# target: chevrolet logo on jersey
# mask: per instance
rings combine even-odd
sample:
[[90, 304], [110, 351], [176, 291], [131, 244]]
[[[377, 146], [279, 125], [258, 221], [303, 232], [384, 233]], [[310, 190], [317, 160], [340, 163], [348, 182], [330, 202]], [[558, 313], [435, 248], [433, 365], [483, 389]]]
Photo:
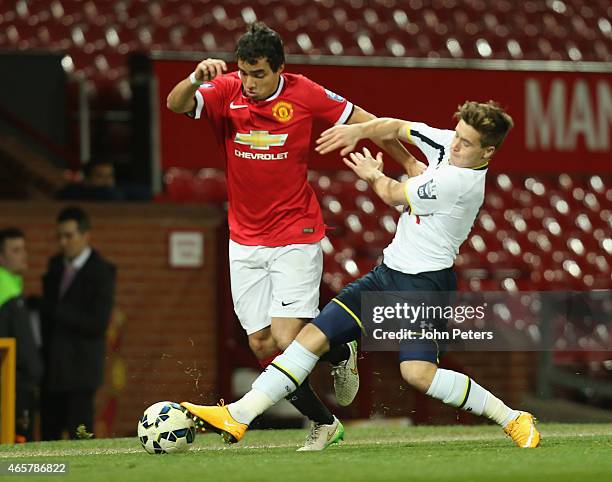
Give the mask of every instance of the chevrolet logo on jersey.
[[256, 150], [268, 150], [272, 146], [282, 146], [285, 144], [288, 134], [270, 134], [269, 131], [250, 131], [250, 134], [242, 133], [236, 133], [235, 142], [239, 144], [247, 145]]

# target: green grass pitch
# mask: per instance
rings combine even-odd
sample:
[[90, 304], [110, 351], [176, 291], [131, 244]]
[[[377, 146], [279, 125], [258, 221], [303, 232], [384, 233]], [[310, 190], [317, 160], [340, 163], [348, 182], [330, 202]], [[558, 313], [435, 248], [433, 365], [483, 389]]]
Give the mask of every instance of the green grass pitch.
[[31, 443], [19, 446], [0, 446], [0, 462], [68, 462], [70, 474], [55, 476], [13, 475], [2, 479], [102, 481], [106, 482], [175, 480], [230, 481], [351, 481], [511, 481], [515, 482], [536, 481], [612, 481], [612, 424], [539, 424], [544, 439], [540, 448], [533, 450], [519, 449], [496, 427], [492, 425], [439, 427], [422, 426], [401, 428], [346, 428], [346, 441], [323, 452], [299, 453], [294, 452], [306, 435], [306, 430], [270, 430], [249, 432], [243, 441], [227, 448], [216, 434], [198, 434], [193, 448], [185, 453], [156, 456], [145, 453], [136, 438]]

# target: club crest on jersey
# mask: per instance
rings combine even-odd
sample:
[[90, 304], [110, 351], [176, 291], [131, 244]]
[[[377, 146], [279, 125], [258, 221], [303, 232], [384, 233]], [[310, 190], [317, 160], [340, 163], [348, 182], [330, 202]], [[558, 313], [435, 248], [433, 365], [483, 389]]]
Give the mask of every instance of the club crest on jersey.
[[325, 89], [325, 91], [328, 97], [329, 98], [335, 101], [340, 102], [344, 102], [345, 99], [341, 96], [327, 89]]
[[270, 134], [269, 131], [250, 131], [248, 134], [237, 132], [234, 141], [238, 144], [246, 145], [255, 150], [269, 150], [271, 146], [283, 146], [287, 140], [288, 134]]
[[437, 189], [436, 185], [433, 179], [418, 187], [417, 193], [420, 199], [437, 199]]
[[293, 117], [293, 106], [291, 103], [284, 101], [279, 101], [272, 107], [272, 111], [274, 118], [280, 122], [286, 122], [290, 121]]

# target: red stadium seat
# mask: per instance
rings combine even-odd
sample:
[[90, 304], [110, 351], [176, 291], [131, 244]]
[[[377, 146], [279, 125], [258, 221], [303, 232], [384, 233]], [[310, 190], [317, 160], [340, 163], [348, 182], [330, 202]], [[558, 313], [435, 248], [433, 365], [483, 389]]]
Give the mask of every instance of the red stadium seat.
[[[0, 3], [0, 48], [17, 49], [45, 48], [69, 52], [76, 72], [88, 78], [93, 109], [127, 109], [130, 93], [126, 60], [131, 52], [157, 50], [232, 51], [246, 24], [255, 19], [263, 20], [282, 34], [289, 53], [339, 55], [379, 55], [399, 57], [488, 58], [487, 44], [494, 59], [585, 60], [611, 62], [612, 49], [605, 21], [612, 13], [607, 1], [565, 0], [562, 8], [552, 9], [549, 2], [529, 0], [524, 2], [498, 1], [431, 2], [359, 1], [326, 2], [258, 0], [254, 2], [207, 0], [119, 0], [115, 2], [56, 0], [52, 2], [30, 1]], [[557, 176], [504, 174], [489, 178], [484, 206], [457, 263], [461, 286], [473, 289], [569, 289], [609, 288], [611, 267], [610, 228], [612, 189], [610, 177], [561, 174]], [[395, 232], [399, 212], [385, 205], [351, 173], [310, 173], [312, 187], [323, 205], [325, 221], [336, 229], [328, 233], [333, 252], [325, 260], [333, 259], [333, 268], [326, 272], [329, 286], [338, 287], [374, 263]], [[164, 175], [168, 199], [181, 201], [225, 202], [225, 182], [209, 172], [194, 173], [170, 170]], [[120, 129], [110, 134], [111, 142], [123, 146], [127, 137]]]
[[[0, 7], [0, 47], [23, 49], [37, 48], [70, 49], [76, 58], [81, 50], [86, 56], [111, 46], [124, 55], [124, 65], [129, 52], [157, 50], [233, 51], [236, 38], [250, 21], [263, 20], [282, 34], [288, 53], [339, 55], [380, 55], [400, 57], [467, 58], [489, 57], [498, 59], [513, 58], [552, 60], [591, 60], [608, 62], [612, 57], [608, 32], [602, 30], [600, 19], [610, 18], [610, 10], [605, 2], [565, 2], [563, 8], [553, 9], [543, 2], [530, 1], [516, 4], [503, 1], [489, 3], [482, 1], [458, 2], [428, 2], [424, 5], [392, 2], [311, 2], [296, 0], [281, 3], [259, 0], [250, 4], [212, 0], [120, 0], [116, 3], [73, 0], [56, 0], [52, 2], [31, 0], [18, 2], [4, 2]], [[118, 32], [119, 44], [109, 44], [109, 27]], [[77, 70], [86, 75], [94, 73], [95, 69], [82, 64]], [[82, 31], [83, 41], [76, 34]], [[78, 30], [68, 32], [67, 27]]]

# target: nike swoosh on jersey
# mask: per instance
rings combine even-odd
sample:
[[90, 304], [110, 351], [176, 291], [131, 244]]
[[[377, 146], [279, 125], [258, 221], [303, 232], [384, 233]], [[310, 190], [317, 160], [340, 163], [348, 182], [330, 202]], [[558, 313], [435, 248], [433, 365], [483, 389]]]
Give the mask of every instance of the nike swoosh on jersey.
[[245, 108], [249, 107], [247, 105], [243, 105], [235, 104], [232, 102], [230, 104], [230, 109], [236, 109]]
[[281, 302], [281, 304], [283, 307], [286, 306], [296, 303], [298, 301], [292, 301], [294, 302], [284, 303], [286, 302]]

